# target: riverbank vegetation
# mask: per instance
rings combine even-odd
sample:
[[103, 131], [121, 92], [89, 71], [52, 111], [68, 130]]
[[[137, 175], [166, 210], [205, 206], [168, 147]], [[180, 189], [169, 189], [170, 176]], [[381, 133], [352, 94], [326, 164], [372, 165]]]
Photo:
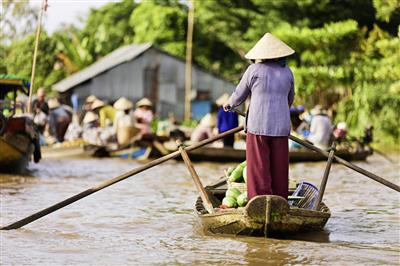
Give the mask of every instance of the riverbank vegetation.
[[[294, 71], [296, 82], [296, 103], [310, 108], [316, 104], [322, 104], [335, 111], [335, 122], [346, 120], [353, 136], [360, 136], [367, 123], [375, 127], [375, 140], [378, 144], [393, 145], [400, 144], [400, 7], [398, 0], [364, 0], [340, 1], [326, 0], [276, 1], [252, 0], [208, 0], [195, 2], [195, 19], [193, 47], [193, 59], [195, 63], [236, 83], [249, 63], [242, 57], [265, 32], [270, 32], [285, 41], [297, 51], [288, 63]], [[71, 25], [65, 25], [51, 35], [43, 32], [40, 44], [35, 88], [43, 85], [50, 89], [52, 84], [87, 66], [120, 46], [131, 43], [152, 42], [159, 47], [174, 55], [184, 58], [186, 37], [187, 6], [185, 1], [173, 0], [151, 0], [141, 1], [125, 0], [117, 3], [110, 3], [98, 9], [92, 9], [81, 29]], [[3, 59], [0, 63], [0, 71], [29, 78], [33, 51], [34, 33], [25, 33], [17, 38], [3, 35], [0, 53]], [[16, 9], [14, 1], [7, 1], [9, 10]], [[26, 8], [18, 12], [33, 12]]]

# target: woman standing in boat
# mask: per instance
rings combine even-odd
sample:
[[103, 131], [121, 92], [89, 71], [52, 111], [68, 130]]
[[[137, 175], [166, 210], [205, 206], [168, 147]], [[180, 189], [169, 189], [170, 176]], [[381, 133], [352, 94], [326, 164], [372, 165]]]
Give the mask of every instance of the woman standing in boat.
[[245, 56], [254, 63], [247, 68], [240, 82], [228, 101], [224, 106], [224, 111], [229, 111], [244, 102], [247, 97], [251, 95], [251, 101], [248, 112], [246, 124], [247, 135], [246, 144], [247, 173], [248, 177], [247, 186], [249, 200], [258, 195], [279, 195], [286, 199], [288, 195], [289, 156], [288, 147], [288, 137], [291, 128], [290, 121], [290, 113], [289, 109], [294, 99], [294, 80], [292, 72], [286, 64], [285, 57], [293, 54], [294, 50], [270, 33], [266, 33]]

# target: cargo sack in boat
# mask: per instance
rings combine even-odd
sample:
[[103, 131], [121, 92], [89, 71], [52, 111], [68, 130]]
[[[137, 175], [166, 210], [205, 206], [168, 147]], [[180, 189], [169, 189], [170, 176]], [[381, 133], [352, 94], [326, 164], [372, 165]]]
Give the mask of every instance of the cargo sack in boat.
[[314, 208], [317, 201], [318, 196], [319, 192], [318, 188], [314, 185], [308, 182], [306, 182], [302, 181], [293, 193], [292, 196], [304, 197], [304, 198], [298, 201], [292, 200], [288, 200], [289, 205], [299, 207], [297, 208], [312, 209]]

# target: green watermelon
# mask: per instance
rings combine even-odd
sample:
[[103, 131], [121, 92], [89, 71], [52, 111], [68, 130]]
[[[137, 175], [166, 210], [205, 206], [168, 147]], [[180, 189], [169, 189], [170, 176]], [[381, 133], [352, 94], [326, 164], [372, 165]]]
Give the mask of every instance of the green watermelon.
[[238, 168], [235, 168], [229, 177], [229, 181], [234, 182], [238, 182], [242, 179], [242, 175], [243, 169], [240, 167], [236, 167]]
[[233, 208], [237, 206], [237, 204], [236, 200], [232, 197], [225, 197], [224, 199], [223, 197], [222, 204], [228, 207], [229, 208]]
[[225, 195], [227, 196], [225, 197], [231, 197], [235, 199], [241, 194], [240, 190], [236, 188], [231, 188], [227, 190]]
[[235, 167], [229, 167], [227, 170], [228, 177], [230, 174], [231, 176], [231, 174], [235, 169]]
[[247, 192], [245, 192], [241, 194], [237, 197], [237, 203], [240, 207], [244, 207], [247, 203], [248, 201], [247, 196]]
[[242, 173], [243, 178], [246, 184], [247, 182], [247, 166], [245, 166]]

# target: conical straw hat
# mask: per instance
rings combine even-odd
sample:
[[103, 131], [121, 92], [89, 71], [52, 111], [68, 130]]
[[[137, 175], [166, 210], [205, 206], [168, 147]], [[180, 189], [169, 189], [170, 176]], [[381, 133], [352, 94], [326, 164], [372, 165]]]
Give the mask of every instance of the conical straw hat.
[[215, 103], [219, 106], [223, 106], [229, 99], [229, 94], [227, 93], [225, 93], [219, 97], [216, 101]]
[[97, 97], [95, 95], [91, 95], [87, 97], [85, 102], [88, 103], [93, 103], [96, 99], [97, 101]]
[[115, 109], [124, 111], [125, 110], [131, 109], [133, 107], [133, 103], [126, 98], [125, 97], [121, 97], [113, 105]]
[[98, 115], [96, 115], [96, 114], [92, 112], [88, 112], [88, 114], [87, 112], [83, 120], [84, 125], [85, 124], [93, 122], [97, 120], [98, 119]]
[[145, 98], [142, 99], [136, 103], [136, 107], [147, 106], [152, 107], [152, 103], [149, 99]]
[[97, 99], [93, 102], [92, 107], [93, 111], [94, 109], [99, 108], [105, 106], [105, 103], [102, 101], [98, 99]]
[[268, 59], [279, 58], [287, 56], [292, 54], [296, 52], [283, 42], [271, 34], [270, 33], [266, 33], [254, 46], [245, 56], [245, 58], [250, 59]]
[[60, 106], [60, 105], [59, 101], [55, 98], [50, 98], [52, 99], [49, 99], [48, 103], [49, 109], [54, 109]]

